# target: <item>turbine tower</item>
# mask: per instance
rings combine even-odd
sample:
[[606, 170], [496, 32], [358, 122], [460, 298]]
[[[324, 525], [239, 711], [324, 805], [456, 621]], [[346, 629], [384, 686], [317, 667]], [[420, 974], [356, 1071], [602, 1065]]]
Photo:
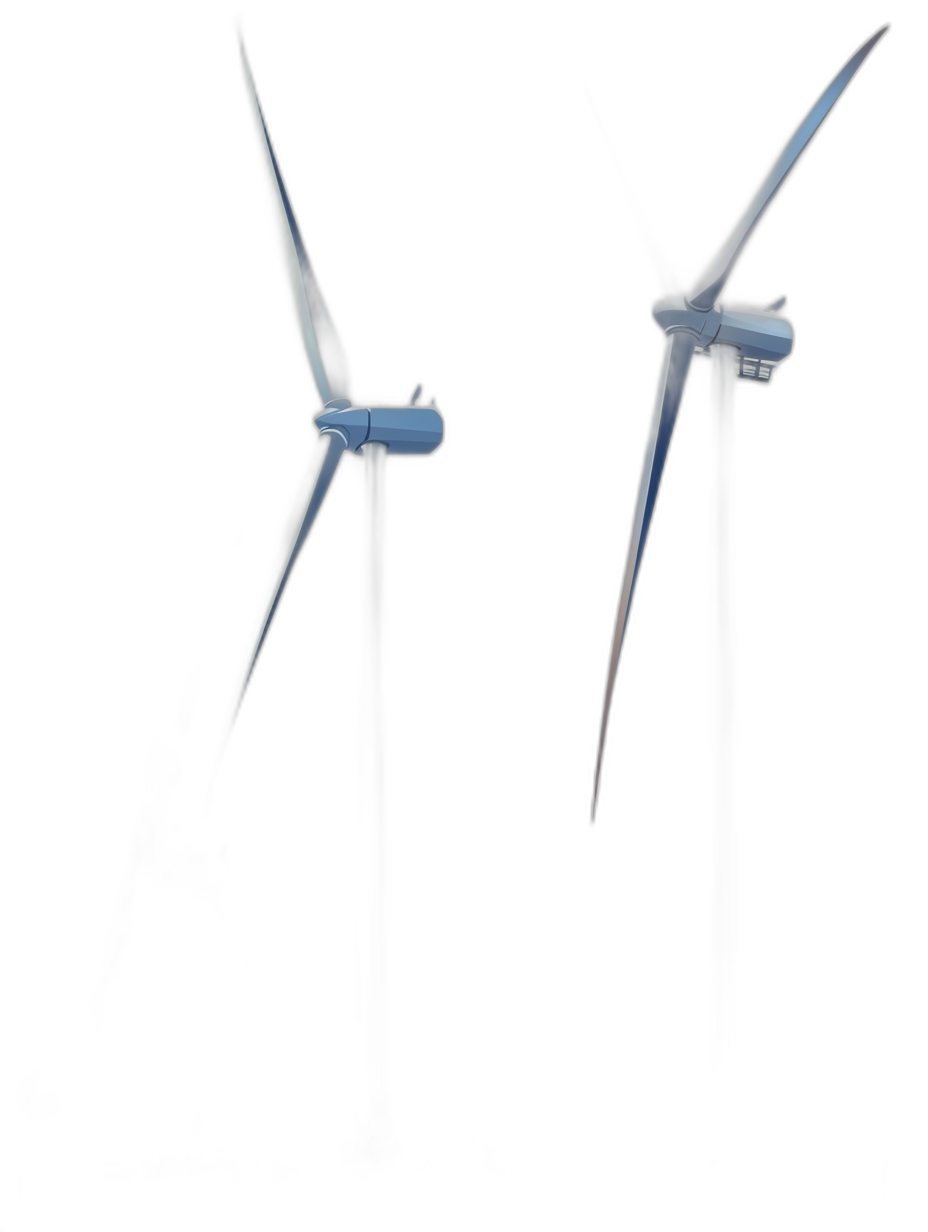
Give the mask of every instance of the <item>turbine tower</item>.
[[791, 352], [793, 335], [790, 323], [778, 315], [785, 298], [763, 308], [721, 306], [718, 301], [739, 254], [780, 185], [866, 57], [889, 27], [884, 26], [859, 48], [833, 80], [799, 126], [725, 242], [689, 296], [667, 297], [654, 304], [653, 315], [668, 338], [637, 500], [609, 662], [596, 763], [591, 815], [595, 819], [611, 701], [626, 627], [656, 498], [693, 353], [708, 353], [713, 346], [733, 347], [738, 353], [737, 376], [768, 383], [776, 367]]

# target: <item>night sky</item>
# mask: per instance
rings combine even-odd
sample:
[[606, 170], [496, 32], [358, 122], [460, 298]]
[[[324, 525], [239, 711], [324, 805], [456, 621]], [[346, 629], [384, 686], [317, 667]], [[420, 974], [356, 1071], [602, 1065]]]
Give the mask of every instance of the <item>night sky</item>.
[[[445, 442], [435, 456], [388, 462], [386, 539], [387, 793], [394, 911], [388, 940], [397, 1118], [408, 1137], [519, 1153], [638, 1149], [699, 1123], [719, 1098], [710, 983], [712, 517], [710, 362], [694, 360], [647, 548], [615, 696], [598, 822], [588, 825], [601, 697], [662, 340], [649, 310], [661, 290], [637, 221], [644, 216], [686, 291], [818, 94], [885, 15], [851, 16], [814, 32], [768, 27], [761, 37], [631, 17], [620, 44], [592, 27], [487, 38], [471, 30], [316, 28], [245, 14], [245, 44], [303, 236], [348, 354], [356, 404], [404, 405], [419, 381], [445, 417]], [[18, 706], [22, 907], [15, 923], [19, 1055], [31, 1064], [53, 1055], [91, 981], [133, 838], [150, 742], [171, 737], [185, 682], [198, 670], [202, 688], [190, 737], [176, 744], [194, 782], [205, 764], [214, 706], [266, 600], [267, 552], [312, 447], [317, 399], [279, 270], [229, 19], [191, 24], [164, 13], [108, 39], [84, 28], [90, 50], [35, 79], [36, 181], [49, 186], [36, 206], [20, 191], [31, 272], [22, 289], [28, 420], [14, 592]], [[893, 23], [778, 196], [721, 299], [760, 306], [786, 293], [796, 346], [768, 388], [737, 383], [735, 508], [737, 957], [725, 1066], [756, 1111], [802, 1091], [810, 1068], [833, 1099], [844, 1041], [882, 980], [862, 871], [879, 867], [857, 807], [883, 797], [873, 727], [886, 681], [870, 611], [889, 504], [885, 351], [857, 340], [890, 275], [897, 160], [885, 126], [902, 29]], [[345, 454], [269, 637], [230, 747], [208, 835], [192, 839], [229, 846], [235, 925], [202, 976], [198, 915], [174, 915], [126, 960], [170, 1025], [137, 1008], [112, 1021], [107, 1066], [123, 1065], [117, 1117], [153, 1124], [159, 1042], [169, 1035], [185, 1073], [220, 1061], [225, 1091], [248, 1088], [283, 1142], [350, 1119], [352, 961], [357, 895], [364, 463]], [[583, 88], [588, 86], [615, 152], [598, 128]]]

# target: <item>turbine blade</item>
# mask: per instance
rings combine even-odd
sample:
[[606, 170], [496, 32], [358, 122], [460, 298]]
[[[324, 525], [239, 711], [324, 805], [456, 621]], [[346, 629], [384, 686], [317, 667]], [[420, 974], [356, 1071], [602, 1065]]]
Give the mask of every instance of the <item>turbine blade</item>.
[[216, 767], [212, 773], [214, 778], [240, 712], [262, 650], [291, 576], [328, 491], [341, 458], [348, 444], [341, 432], [324, 433], [317, 441], [307, 468], [297, 506], [297, 513], [283, 535], [279, 559], [282, 563], [257, 637], [248, 659], [240, 672], [234, 695], [234, 710], [219, 741]]
[[317, 388], [324, 405], [336, 398], [348, 397], [347, 366], [342, 349], [309, 260], [281, 173], [278, 165], [243, 44], [240, 43], [242, 62], [260, 122], [296, 256], [300, 281], [296, 289], [298, 310], [305, 346]]
[[700, 280], [688, 301], [691, 307], [705, 311], [713, 307], [719, 296], [741, 250], [771, 200], [796, 161], [869, 53], [888, 29], [888, 25], [883, 27], [858, 49], [833, 80], [799, 126], [723, 246]]
[[616, 151], [593, 99], [588, 86], [584, 86], [584, 91], [596, 124], [614, 160], [625, 194], [625, 201], [635, 219], [635, 224], [651, 260], [651, 265], [663, 296], [677, 296], [680, 292], [680, 285], [672, 269], [647, 220], [647, 216], [631, 187], [620, 158]]
[[632, 599], [656, 498], [690, 363], [696, 344], [696, 338], [687, 333], [677, 332], [669, 336], [645, 457], [616, 622], [606, 685], [592, 800], [591, 819], [595, 819], [603, 755], [614, 683]]

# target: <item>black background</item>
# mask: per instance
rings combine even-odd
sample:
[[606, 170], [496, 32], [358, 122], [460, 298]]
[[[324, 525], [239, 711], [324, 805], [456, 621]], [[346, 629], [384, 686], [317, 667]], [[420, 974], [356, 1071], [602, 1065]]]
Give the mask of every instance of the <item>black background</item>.
[[[645, 215], [685, 289], [705, 264], [818, 94], [885, 15], [850, 17], [830, 28], [685, 26], [634, 16], [608, 42], [596, 25], [478, 34], [462, 17], [379, 29], [245, 14], [245, 38], [269, 128], [316, 271], [348, 351], [356, 404], [404, 404], [419, 380], [445, 416], [445, 443], [434, 457], [389, 462], [387, 477], [387, 796], [392, 845], [391, 991], [397, 1119], [406, 1135], [473, 1160], [496, 1148], [525, 1155], [634, 1141], [642, 1153], [710, 1117], [722, 1090], [710, 1028], [711, 501], [709, 363], [694, 362], [675, 434], [615, 696], [598, 822], [588, 824], [601, 693], [662, 339], [648, 311], [660, 290], [637, 222]], [[25, 903], [16, 918], [17, 1038], [23, 1059], [51, 1052], [91, 974], [127, 852], [149, 738], [173, 718], [181, 685], [196, 664], [215, 685], [263, 603], [266, 550], [314, 437], [315, 394], [277, 267], [229, 17], [191, 20], [165, 11], [116, 30], [58, 31], [52, 58], [37, 39], [21, 174], [9, 190], [21, 209], [20, 420], [25, 429], [13, 479], [23, 489], [10, 551], [18, 717], [16, 834], [27, 841], [15, 875]], [[742, 1103], [772, 1122], [785, 1108], [854, 1109], [870, 1076], [848, 1084], [844, 1065], [885, 993], [886, 784], [892, 780], [893, 636], [875, 625], [875, 590], [909, 582], [881, 566], [897, 511], [885, 346], [859, 333], [887, 292], [900, 192], [891, 100], [903, 29], [895, 24], [833, 112], [754, 237], [722, 301], [764, 304], [785, 293], [796, 346], [768, 389], [738, 383], [735, 507], [738, 967], [727, 1069]], [[186, 1009], [179, 978], [175, 1014], [191, 1019], [190, 1068], [220, 1056], [227, 1093], [254, 1077], [281, 1139], [339, 1135], [350, 1120], [350, 1018], [364, 466], [345, 456], [274, 626], [232, 743], [215, 814], [235, 866], [240, 946], [251, 952], [211, 1009]], [[121, 1039], [123, 1108], [142, 1121], [153, 1027], [128, 1015]], [[614, 150], [601, 133], [583, 89], [590, 89]]]

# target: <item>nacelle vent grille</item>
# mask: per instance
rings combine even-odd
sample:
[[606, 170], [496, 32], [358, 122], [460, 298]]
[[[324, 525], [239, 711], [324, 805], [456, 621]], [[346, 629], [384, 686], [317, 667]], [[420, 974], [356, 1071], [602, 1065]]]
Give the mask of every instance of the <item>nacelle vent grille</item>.
[[739, 356], [737, 375], [742, 378], [756, 380], [769, 381], [775, 364], [746, 356]]
[[[762, 360], [752, 360], [746, 355], [737, 355], [735, 362], [735, 376], [740, 378], [744, 381], [761, 381], [769, 385], [774, 373], [774, 363], [766, 363]], [[712, 352], [711, 346], [697, 346], [694, 354], [710, 359]]]

